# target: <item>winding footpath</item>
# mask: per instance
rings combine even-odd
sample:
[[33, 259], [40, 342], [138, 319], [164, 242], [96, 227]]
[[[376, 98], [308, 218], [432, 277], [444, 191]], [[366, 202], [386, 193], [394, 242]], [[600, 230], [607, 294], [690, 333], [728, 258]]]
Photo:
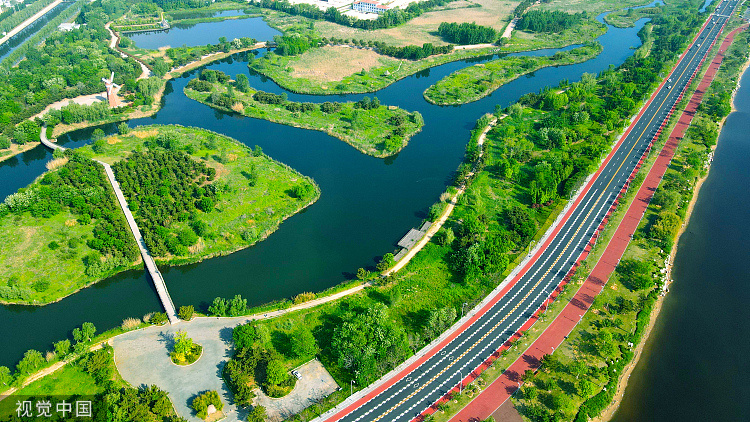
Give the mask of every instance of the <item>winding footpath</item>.
[[[610, 276], [615, 269], [640, 222], [644, 215], [654, 193], [661, 181], [685, 132], [690, 125], [704, 94], [713, 80], [721, 64], [725, 52], [738, 32], [748, 29], [746, 24], [733, 31], [726, 37], [704, 76], [654, 163], [650, 169], [635, 197], [605, 250], [586, 279], [573, 298], [534, 343], [515, 361], [506, 370], [500, 377], [487, 387], [471, 402], [449, 421], [454, 422], [465, 422], [484, 419], [494, 414], [496, 418], [500, 416], [498, 409], [514, 394], [521, 384], [521, 375], [527, 370], [538, 370], [543, 356], [556, 349], [569, 335], [592, 305], [595, 298], [601, 292]], [[524, 329], [528, 329], [539, 317], [539, 311], [535, 316]], [[582, 261], [592, 249], [590, 245], [578, 261]]]
[[[141, 253], [145, 265], [151, 277], [160, 300], [169, 320], [173, 324], [179, 322], [176, 310], [170, 296], [163, 278], [156, 265], [147, 247], [125, 198], [115, 177], [110, 165], [101, 161], [95, 160], [104, 167], [107, 176], [112, 186], [122, 210]], [[51, 149], [65, 150], [65, 148], [56, 144], [48, 139], [46, 133], [46, 126], [43, 126], [40, 134], [40, 139], [43, 144]]]

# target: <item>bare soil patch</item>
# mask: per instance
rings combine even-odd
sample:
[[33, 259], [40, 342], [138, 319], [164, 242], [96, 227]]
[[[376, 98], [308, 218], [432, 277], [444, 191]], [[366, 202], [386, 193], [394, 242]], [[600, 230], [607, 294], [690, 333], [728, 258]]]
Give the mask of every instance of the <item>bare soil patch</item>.
[[369, 49], [362, 49], [343, 46], [327, 46], [318, 49], [314, 49], [301, 56], [299, 60], [294, 62], [292, 76], [296, 78], [299, 77], [324, 82], [340, 81], [345, 77], [363, 69], [368, 70], [374, 67], [382, 65], [381, 60], [385, 59], [385, 57]]
[[420, 45], [427, 42], [437, 45], [443, 45], [448, 44], [437, 35], [437, 27], [443, 22], [469, 23], [474, 22], [478, 24], [492, 27], [501, 32], [510, 20], [513, 11], [517, 3], [503, 0], [478, 0], [468, 1], [462, 0], [451, 3], [442, 9], [426, 13], [398, 27], [371, 31], [360, 30], [328, 22], [316, 22], [316, 27], [325, 37], [350, 38], [385, 42], [390, 45], [402, 46], [407, 45]]

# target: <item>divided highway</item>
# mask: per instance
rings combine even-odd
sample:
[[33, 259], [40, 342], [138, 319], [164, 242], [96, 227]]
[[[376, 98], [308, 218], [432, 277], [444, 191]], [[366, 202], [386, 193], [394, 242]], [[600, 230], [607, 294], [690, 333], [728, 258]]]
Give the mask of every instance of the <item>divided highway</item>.
[[709, 18], [699, 34], [640, 114], [565, 215], [556, 226], [553, 233], [528, 264], [503, 290], [484, 302], [448, 336], [395, 375], [391, 374], [375, 389], [353, 402], [348, 401], [320, 417], [319, 421], [366, 422], [408, 422], [417, 417], [465, 379], [500, 348], [543, 304], [572, 268], [600, 225], [645, 153], [679, 100], [737, 5], [738, 1], [723, 0]]

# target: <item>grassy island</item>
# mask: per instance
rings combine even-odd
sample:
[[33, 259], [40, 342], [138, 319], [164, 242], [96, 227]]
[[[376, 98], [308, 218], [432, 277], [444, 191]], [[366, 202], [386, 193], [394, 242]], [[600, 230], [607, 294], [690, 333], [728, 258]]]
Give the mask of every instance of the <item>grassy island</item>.
[[378, 157], [386, 157], [397, 153], [406, 146], [410, 137], [419, 131], [424, 123], [422, 117], [418, 112], [410, 113], [397, 107], [381, 105], [376, 98], [371, 100], [367, 97], [357, 102], [326, 102], [321, 104], [292, 102], [287, 100], [285, 94], [278, 95], [255, 90], [249, 87], [247, 76], [239, 74], [236, 81], [230, 80], [228, 75], [218, 71], [204, 70], [198, 78], [191, 81], [184, 90], [187, 96], [200, 102], [224, 110], [238, 112], [246, 116], [302, 128], [322, 131], [346, 142], [366, 154]]
[[433, 104], [444, 105], [462, 104], [478, 100], [489, 95], [501, 86], [523, 75], [531, 73], [545, 67], [554, 66], [562, 66], [586, 61], [601, 53], [603, 47], [598, 43], [593, 43], [571, 50], [557, 53], [551, 56], [533, 57], [506, 57], [464, 68], [450, 74], [428, 88], [423, 94], [425, 99]]
[[140, 258], [134, 241], [102, 168], [92, 158], [111, 163], [151, 252], [161, 262], [175, 264], [193, 262], [245, 248], [268, 236], [282, 221], [315, 201], [319, 196], [319, 190], [313, 181], [263, 154], [259, 147], [253, 150], [230, 138], [200, 129], [166, 126], [150, 126], [95, 141], [92, 146], [67, 151], [50, 164], [51, 170], [0, 204], [0, 241], [4, 246], [0, 252], [0, 302], [43, 305], [59, 300], [97, 281], [138, 265]]
[[317, 200], [321, 192], [312, 180], [265, 155], [259, 147], [252, 149], [232, 139], [203, 129], [174, 126], [146, 126], [118, 135], [110, 136], [82, 149], [86, 155], [111, 164], [150, 251], [158, 261], [175, 264], [195, 262], [214, 256], [227, 254], [254, 244], [276, 230], [282, 221]]

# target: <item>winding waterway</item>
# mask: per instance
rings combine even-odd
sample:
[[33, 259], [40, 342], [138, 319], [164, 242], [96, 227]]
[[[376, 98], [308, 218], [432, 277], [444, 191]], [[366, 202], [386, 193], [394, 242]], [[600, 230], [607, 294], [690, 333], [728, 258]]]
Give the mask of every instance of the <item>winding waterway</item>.
[[750, 137], [750, 72], [745, 72], [735, 99], [736, 111], [729, 115], [720, 135], [709, 175], [702, 187], [686, 230], [680, 239], [674, 264], [673, 283], [641, 357], [629, 380], [622, 403], [612, 421], [747, 421], [750, 417], [750, 385], [747, 381], [750, 365], [747, 357], [750, 352], [750, 311], [747, 305], [750, 301], [750, 190]]
[[[440, 107], [427, 103], [421, 95], [425, 89], [453, 71], [474, 64], [477, 60], [449, 63], [410, 76], [376, 93], [382, 103], [420, 112], [426, 121], [423, 130], [412, 138], [406, 148], [394, 158], [378, 159], [364, 155], [345, 143], [320, 132], [310, 131], [220, 112], [185, 97], [182, 90], [193, 75], [170, 81], [163, 108], [154, 116], [129, 122], [130, 126], [160, 123], [202, 127], [231, 136], [248, 145], [259, 145], [272, 157], [315, 179], [322, 189], [322, 197], [305, 211], [287, 220], [267, 239], [248, 249], [193, 265], [164, 269], [164, 277], [176, 306], [192, 304], [204, 309], [215, 296], [229, 297], [240, 293], [252, 305], [290, 297], [304, 291], [319, 291], [344, 281], [359, 267], [373, 267], [380, 254], [393, 250], [396, 242], [408, 229], [420, 223], [430, 205], [439, 197], [462, 158], [470, 130], [481, 115], [494, 109], [495, 105], [507, 106], [525, 94], [566, 80], [577, 81], [583, 73], [597, 73], [611, 65], [619, 65], [641, 44], [637, 34], [646, 21], [640, 19], [635, 27], [622, 29], [611, 27], [599, 39], [604, 48], [603, 53], [588, 62], [557, 68], [546, 68], [507, 84], [482, 100], [461, 106]], [[124, 318], [143, 315], [161, 308], [150, 282], [141, 270], [120, 274], [55, 303], [44, 307], [0, 306], [0, 336], [6, 340], [0, 351], [0, 365], [14, 365], [26, 349], [48, 350], [52, 342], [63, 338], [84, 321], [91, 321], [101, 330], [117, 326]], [[28, 184], [45, 170], [44, 165], [51, 157], [51, 153], [40, 147], [0, 164], [0, 199]], [[249, 72], [242, 54], [208, 66], [234, 75]], [[59, 142], [71, 147], [86, 143], [93, 129], [86, 129], [61, 138]], [[286, 92], [272, 82], [258, 75], [250, 75], [252, 86], [271, 92]], [[261, 21], [245, 19], [246, 27], [242, 35], [263, 39], [254, 31], [266, 31], [268, 27]], [[331, 98], [288, 93], [290, 100], [320, 102]], [[357, 100], [364, 95], [339, 95], [333, 100]], [[553, 54], [556, 50], [543, 50], [526, 54]], [[104, 128], [114, 132], [114, 125]]]

